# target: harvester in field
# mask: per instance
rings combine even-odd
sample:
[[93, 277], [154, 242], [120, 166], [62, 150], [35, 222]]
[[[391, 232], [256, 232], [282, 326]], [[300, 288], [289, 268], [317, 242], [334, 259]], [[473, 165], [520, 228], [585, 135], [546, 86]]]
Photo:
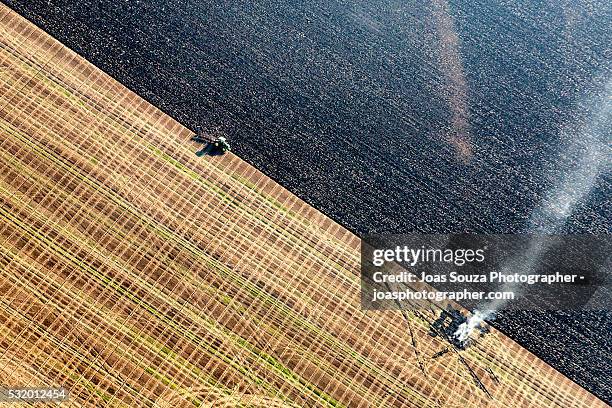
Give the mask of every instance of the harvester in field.
[[454, 335], [460, 326], [462, 324], [468, 320], [460, 311], [449, 306], [447, 310], [441, 310], [440, 315], [430, 326], [430, 334], [433, 338], [439, 336], [445, 338], [449, 343], [463, 350], [464, 345], [457, 341]]
[[192, 141], [203, 144], [204, 145], [201, 150], [196, 153], [198, 156], [209, 155], [213, 156], [218, 155], [222, 155], [227, 152], [231, 150], [230, 144], [224, 136], [214, 137], [208, 137], [203, 134], [199, 132], [198, 134], [192, 137]]
[[445, 339], [452, 345], [459, 349], [464, 349], [473, 343], [473, 339], [470, 335], [472, 331], [479, 333], [483, 335], [489, 332], [488, 328], [485, 324], [484, 320], [476, 323], [461, 312], [449, 305], [446, 310], [441, 310], [439, 317], [434, 322], [430, 324], [430, 335], [433, 337], [441, 337]]

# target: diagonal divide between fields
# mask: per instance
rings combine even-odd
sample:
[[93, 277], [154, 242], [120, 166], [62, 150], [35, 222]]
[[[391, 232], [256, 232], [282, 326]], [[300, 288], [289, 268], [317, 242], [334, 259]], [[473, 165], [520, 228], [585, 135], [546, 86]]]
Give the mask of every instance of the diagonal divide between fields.
[[235, 156], [199, 158], [194, 155], [197, 146], [189, 142], [191, 132], [14, 13], [2, 5], [0, 13], [0, 150], [1, 160], [0, 208], [0, 372], [7, 385], [67, 386], [72, 392], [67, 405], [82, 406], [234, 406], [478, 406], [555, 406], [590, 407], [604, 404], [497, 331], [462, 354], [492, 396], [479, 389], [463, 364], [451, 352], [435, 360], [430, 357], [447, 346], [428, 335], [427, 321], [414, 314], [408, 314], [421, 362], [417, 360], [407, 325], [399, 312], [364, 312], [359, 309], [359, 239]]

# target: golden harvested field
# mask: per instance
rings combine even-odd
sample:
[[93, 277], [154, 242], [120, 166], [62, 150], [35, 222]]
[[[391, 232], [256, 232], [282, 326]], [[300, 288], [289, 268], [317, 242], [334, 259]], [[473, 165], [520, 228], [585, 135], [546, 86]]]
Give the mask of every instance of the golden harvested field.
[[495, 330], [472, 348], [432, 358], [448, 345], [428, 335], [428, 322], [435, 314], [363, 312], [359, 303], [359, 239], [336, 224], [234, 155], [197, 158], [191, 132], [2, 5], [0, 11], [0, 386], [65, 386], [71, 397], [60, 406], [165, 407], [298, 407], [594, 407], [606, 405]]

